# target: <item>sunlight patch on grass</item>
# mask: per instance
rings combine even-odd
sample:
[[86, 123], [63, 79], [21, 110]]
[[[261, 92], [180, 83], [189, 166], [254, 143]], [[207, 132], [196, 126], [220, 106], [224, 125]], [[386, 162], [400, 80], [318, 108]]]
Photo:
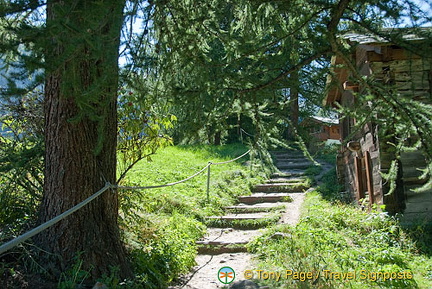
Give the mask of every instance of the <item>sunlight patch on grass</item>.
[[[252, 171], [250, 167], [243, 164], [250, 159], [247, 156], [235, 162], [217, 166], [211, 165], [210, 192], [210, 200], [207, 202], [207, 170], [196, 177], [184, 183], [174, 186], [155, 189], [126, 191], [120, 189], [120, 222], [123, 233], [123, 237], [131, 255], [135, 269], [138, 274], [136, 287], [145, 284], [145, 288], [164, 288], [171, 281], [181, 273], [185, 273], [194, 265], [197, 248], [195, 241], [205, 234], [204, 222], [207, 216], [220, 214], [224, 206], [232, 205], [236, 201], [236, 196], [249, 194], [253, 185], [262, 182], [264, 175], [256, 177], [257, 173]], [[234, 158], [244, 153], [248, 149], [241, 145], [215, 146], [179, 146], [163, 148], [154, 155], [151, 162], [144, 160], [140, 162], [130, 171], [121, 184], [128, 186], [148, 186], [165, 184], [175, 182], [189, 177], [207, 165], [209, 161], [214, 162], [223, 162]]]

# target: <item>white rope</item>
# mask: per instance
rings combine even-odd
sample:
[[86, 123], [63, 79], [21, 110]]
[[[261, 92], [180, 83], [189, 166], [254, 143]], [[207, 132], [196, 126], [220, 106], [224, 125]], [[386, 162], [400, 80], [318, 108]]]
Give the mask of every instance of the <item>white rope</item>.
[[240, 128], [240, 132], [246, 134], [246, 135], [252, 137], [256, 137], [254, 135], [247, 133], [244, 129]]
[[110, 183], [106, 183], [105, 186], [94, 194], [75, 206], [61, 214], [50, 220], [29, 231], [18, 237], [0, 246], [0, 255], [5, 252], [18, 245], [49, 227], [50, 227], [71, 214], [80, 209], [87, 204], [92, 201], [108, 189], [114, 187]]
[[0, 255], [16, 246], [20, 244], [44, 230], [52, 226], [58, 222], [81, 208], [92, 201], [108, 189], [113, 188], [129, 190], [148, 189], [158, 188], [172, 186], [185, 182], [197, 176], [203, 172], [212, 165], [217, 165], [226, 164], [237, 160], [243, 157], [251, 151], [249, 149], [247, 152], [236, 158], [225, 162], [213, 163], [209, 162], [205, 167], [193, 175], [185, 179], [175, 182], [162, 185], [148, 186], [139, 186], [135, 187], [131, 186], [123, 186], [113, 185], [107, 182], [104, 187], [80, 203], [76, 205], [70, 209], [50, 220], [14, 239], [0, 246]]
[[209, 166], [214, 165], [218, 165], [230, 163], [235, 161], [243, 157], [249, 153], [250, 153], [250, 149], [248, 151], [238, 157], [231, 160], [222, 162], [214, 163], [210, 162], [202, 169], [193, 175], [185, 179], [175, 182], [162, 185], [144, 186], [116, 186], [117, 189], [132, 190], [138, 190], [151, 189], [172, 186], [185, 182], [197, 176], [206, 170]]
[[162, 185], [146, 186], [115, 186], [117, 189], [134, 190], [153, 189], [156, 188], [160, 188], [164, 187], [173, 186], [187, 181], [195, 177], [203, 172], [211, 165], [210, 161], [205, 167], [193, 175], [185, 179], [175, 182]]
[[210, 163], [213, 165], [218, 165], [230, 163], [235, 161], [245, 156], [250, 153], [251, 150], [248, 150], [248, 151], [238, 157], [228, 161], [221, 162], [215, 163]]

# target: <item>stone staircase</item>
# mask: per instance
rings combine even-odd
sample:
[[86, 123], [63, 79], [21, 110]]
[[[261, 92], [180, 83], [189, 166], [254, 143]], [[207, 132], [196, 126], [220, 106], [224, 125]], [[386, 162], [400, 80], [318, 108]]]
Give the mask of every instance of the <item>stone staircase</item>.
[[196, 260], [198, 264], [186, 283], [178, 287], [171, 286], [170, 289], [181, 288], [189, 289], [208, 288], [224, 288], [223, 284], [215, 280], [219, 267], [230, 266], [238, 273], [236, 280], [244, 279], [242, 275], [245, 269], [250, 269], [250, 256], [247, 252], [247, 244], [262, 233], [261, 229], [279, 223], [286, 223], [295, 225], [299, 217], [299, 208], [304, 197], [305, 192], [310, 186], [310, 182], [305, 175], [305, 169], [313, 164], [304, 157], [302, 152], [296, 151], [283, 151], [272, 153], [279, 172], [272, 175], [266, 183], [255, 186], [251, 195], [247, 196], [239, 196], [237, 204], [225, 208], [225, 215], [207, 217], [206, 224], [208, 228], [206, 236], [201, 240], [197, 241], [198, 249], [198, 255]]
[[206, 223], [208, 227], [208, 232], [204, 239], [197, 242], [199, 254], [215, 254], [245, 252], [247, 243], [260, 234], [259, 229], [265, 228], [276, 223], [281, 222], [281, 217], [286, 210], [287, 204], [293, 201], [293, 194], [297, 194], [302, 193], [310, 187], [310, 183], [304, 175], [304, 170], [313, 164], [305, 158], [301, 152], [295, 151], [285, 152], [274, 152], [273, 154], [277, 168], [281, 172], [273, 174], [266, 183], [254, 186], [252, 195], [238, 197], [238, 204], [231, 206], [225, 208], [226, 215], [220, 216], [212, 216], [207, 218]]

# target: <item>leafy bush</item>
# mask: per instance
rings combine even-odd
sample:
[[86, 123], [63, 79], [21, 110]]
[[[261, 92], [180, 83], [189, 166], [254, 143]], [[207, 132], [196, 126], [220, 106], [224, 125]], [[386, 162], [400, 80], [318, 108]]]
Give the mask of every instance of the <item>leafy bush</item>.
[[23, 231], [27, 229], [30, 221], [35, 220], [38, 206], [42, 196], [43, 176], [43, 156], [44, 152], [43, 135], [43, 118], [41, 113], [42, 109], [42, 95], [38, 92], [28, 94], [19, 101], [14, 102], [11, 100], [2, 104], [7, 108], [0, 115], [0, 229], [0, 241], [18, 235]]
[[186, 273], [195, 263], [194, 259], [196, 252], [195, 240], [202, 236], [205, 227], [199, 222], [193, 219], [177, 213], [173, 215], [153, 222], [153, 227], [147, 226], [145, 230], [135, 235], [135, 239], [131, 236], [129, 236], [130, 249], [135, 271], [137, 274], [137, 282], [145, 285], [145, 288], [164, 288], [171, 281], [181, 273]]
[[324, 174], [321, 179], [322, 183], [318, 189], [322, 196], [327, 200], [332, 202], [336, 201], [340, 201], [344, 203], [350, 203], [352, 200], [350, 195], [346, 193], [342, 192], [343, 188], [339, 183], [337, 176], [336, 168], [333, 168]]

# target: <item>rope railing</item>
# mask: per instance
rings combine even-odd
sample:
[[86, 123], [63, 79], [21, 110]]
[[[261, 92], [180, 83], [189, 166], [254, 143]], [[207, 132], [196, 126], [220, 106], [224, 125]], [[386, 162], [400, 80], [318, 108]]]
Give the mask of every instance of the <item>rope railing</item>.
[[240, 128], [240, 132], [242, 136], [243, 133], [250, 137], [256, 137], [254, 135], [250, 134], [247, 132], [242, 128]]
[[162, 185], [146, 186], [122, 186], [114, 185], [108, 182], [106, 183], [104, 187], [83, 201], [68, 210], [48, 221], [21, 235], [7, 242], [0, 246], [0, 255], [24, 242], [35, 235], [52, 226], [61, 220], [65, 218], [83, 207], [92, 201], [103, 193], [109, 189], [139, 190], [148, 189], [152, 189], [165, 187], [172, 186], [185, 182], [197, 176], [202, 173], [207, 169], [208, 170], [207, 179], [207, 200], [209, 203], [210, 177], [210, 169], [211, 165], [220, 165], [230, 163], [235, 161], [245, 156], [250, 153], [250, 149], [247, 152], [231, 160], [222, 162], [214, 163], [210, 162], [203, 168], [199, 171], [192, 175], [182, 180]]
[[231, 160], [222, 162], [212, 163], [211, 162], [208, 164], [216, 165], [220, 165], [230, 163], [235, 161], [245, 156], [250, 153], [251, 150], [248, 150], [248, 151], [241, 155]]
[[160, 188], [164, 187], [173, 186], [187, 181], [197, 176], [206, 170], [211, 164], [212, 163], [208, 163], [206, 166], [196, 173], [182, 180], [175, 182], [162, 185], [146, 186], [114, 186], [118, 189], [131, 190], [140, 190], [149, 189]]
[[70, 209], [48, 221], [31, 230], [16, 238], [0, 246], [0, 255], [5, 252], [22, 243], [39, 233], [48, 228], [52, 226], [58, 222], [81, 208], [92, 201], [104, 192], [114, 186], [107, 182], [104, 187], [80, 203], [76, 205]]

